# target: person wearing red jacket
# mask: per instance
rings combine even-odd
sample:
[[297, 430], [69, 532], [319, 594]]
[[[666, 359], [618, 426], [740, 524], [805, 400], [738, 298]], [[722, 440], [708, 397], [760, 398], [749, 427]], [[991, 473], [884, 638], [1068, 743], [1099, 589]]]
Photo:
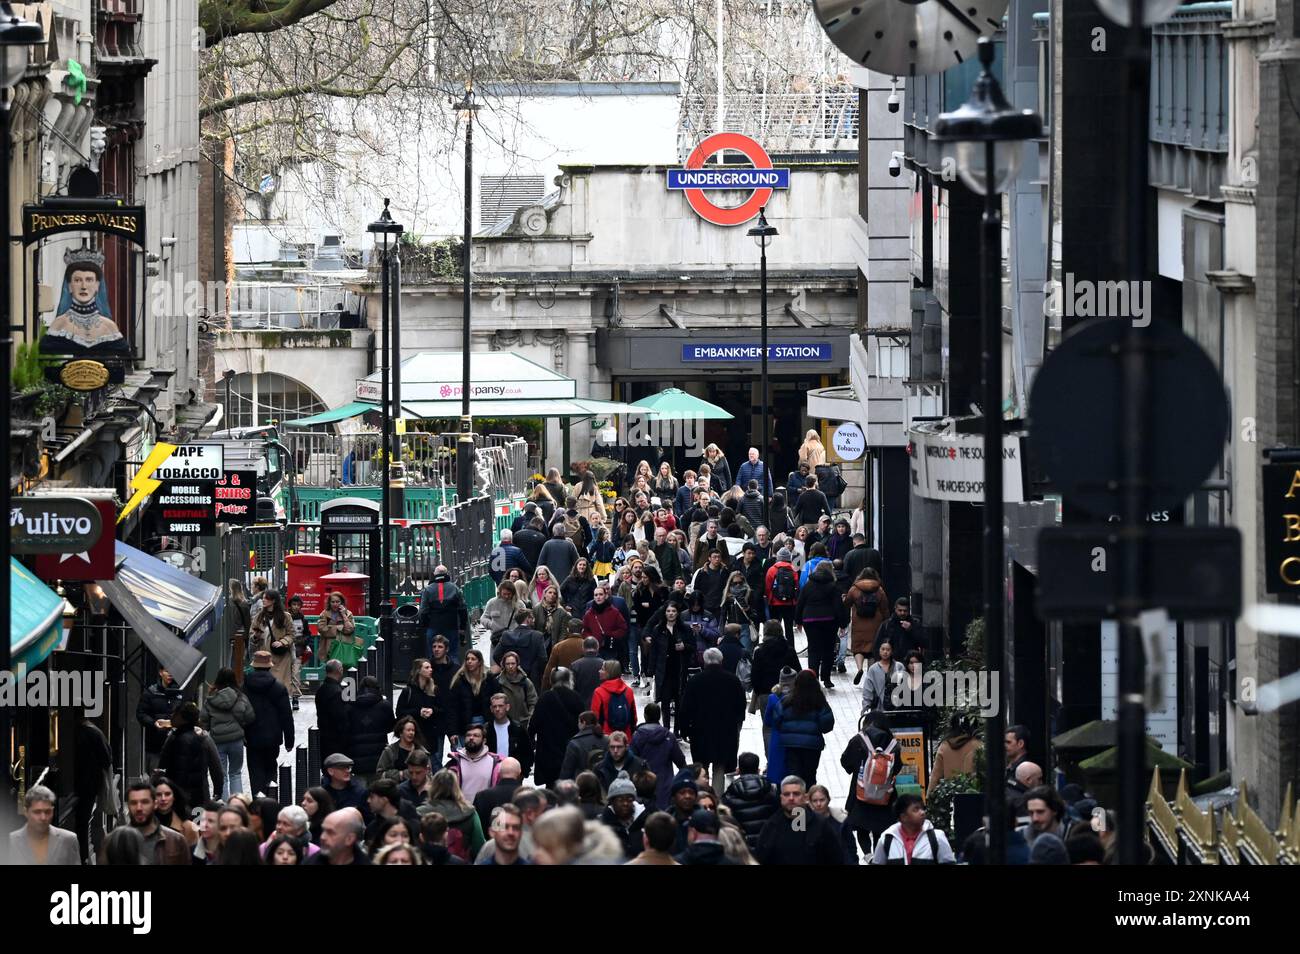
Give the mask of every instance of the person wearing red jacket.
[[[798, 588], [799, 570], [792, 564], [792, 552], [787, 548], [783, 548], [777, 552], [775, 561], [767, 570], [765, 578], [765, 594], [769, 611], [769, 619], [783, 621], [786, 638], [790, 645], [794, 647], [794, 626], [796, 607], [798, 600]], [[794, 579], [793, 594], [786, 594], [781, 597], [777, 596], [774, 588], [777, 575], [783, 567], [788, 568]]]
[[[634, 690], [621, 679], [622, 671], [621, 664], [615, 660], [607, 660], [604, 665], [605, 678], [592, 695], [591, 709], [596, 715], [607, 737], [616, 731], [627, 734], [637, 726], [637, 713]], [[611, 700], [621, 696], [626, 704], [622, 706], [614, 705], [614, 718], [611, 719]]]
[[628, 621], [611, 601], [609, 587], [602, 583], [595, 587], [592, 604], [582, 618], [583, 636], [596, 638], [601, 644], [600, 655], [606, 659], [617, 659], [624, 668], [628, 663]]

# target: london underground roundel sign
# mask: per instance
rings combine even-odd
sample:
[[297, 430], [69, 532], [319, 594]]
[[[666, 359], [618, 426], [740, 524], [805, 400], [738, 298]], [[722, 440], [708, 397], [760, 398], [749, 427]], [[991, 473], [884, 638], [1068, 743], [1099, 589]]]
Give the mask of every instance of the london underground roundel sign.
[[[735, 226], [753, 219], [770, 200], [774, 189], [789, 188], [789, 168], [773, 168], [771, 158], [757, 141], [740, 133], [722, 132], [708, 137], [696, 146], [681, 169], [667, 170], [667, 188], [683, 191], [693, 210], [706, 221], [719, 226]], [[708, 195], [709, 190], [747, 190], [751, 190], [751, 196], [740, 206], [729, 208], [715, 205]], [[719, 166], [705, 167], [706, 161], [721, 150], [735, 150], [750, 159], [753, 168]]]

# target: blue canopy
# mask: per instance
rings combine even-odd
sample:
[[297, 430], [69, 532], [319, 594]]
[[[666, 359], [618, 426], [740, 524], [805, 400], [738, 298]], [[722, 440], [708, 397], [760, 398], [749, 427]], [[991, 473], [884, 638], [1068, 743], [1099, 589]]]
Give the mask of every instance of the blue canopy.
[[116, 541], [117, 560], [125, 559], [118, 572], [117, 579], [131, 591], [151, 616], [179, 632], [191, 646], [198, 646], [209, 632], [215, 628], [221, 616], [222, 605], [220, 588], [122, 542]]
[[61, 642], [63, 634], [62, 620], [64, 601], [29, 570], [15, 559], [11, 558], [10, 650], [12, 671], [19, 677], [42, 663]]

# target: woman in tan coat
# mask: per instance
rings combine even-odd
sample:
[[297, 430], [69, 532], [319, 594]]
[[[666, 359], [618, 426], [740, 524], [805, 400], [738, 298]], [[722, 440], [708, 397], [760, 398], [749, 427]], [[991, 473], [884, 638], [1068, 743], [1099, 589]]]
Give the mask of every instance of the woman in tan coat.
[[338, 639], [352, 640], [355, 630], [353, 614], [347, 609], [345, 599], [341, 593], [331, 591], [326, 598], [326, 607], [319, 617], [317, 626], [318, 634], [318, 642], [317, 659], [322, 666], [330, 657], [332, 643]]
[[807, 433], [805, 439], [798, 452], [798, 459], [800, 463], [807, 462], [811, 473], [816, 473], [815, 467], [826, 464], [826, 450], [816, 430], [810, 429]]
[[272, 658], [271, 674], [288, 690], [291, 699], [297, 699], [302, 693], [294, 677], [293, 654], [295, 631], [292, 618], [285, 608], [279, 591], [267, 590], [262, 596], [261, 607], [252, 621], [251, 630], [255, 650], [264, 648], [270, 651]]
[[975, 735], [974, 721], [968, 714], [956, 713], [953, 717], [949, 734], [940, 745], [936, 753], [927, 788], [927, 796], [931, 795], [940, 781], [961, 774], [974, 774], [976, 755], [982, 748], [982, 743]]
[[[868, 567], [862, 570], [857, 579], [843, 597], [844, 603], [850, 607], [852, 612], [850, 639], [850, 649], [856, 659], [857, 671], [854, 677], [855, 686], [861, 682], [865, 661], [872, 651], [877, 632], [890, 615], [890, 603], [875, 569]], [[875, 601], [875, 611], [871, 614], [868, 609], [873, 597]]]

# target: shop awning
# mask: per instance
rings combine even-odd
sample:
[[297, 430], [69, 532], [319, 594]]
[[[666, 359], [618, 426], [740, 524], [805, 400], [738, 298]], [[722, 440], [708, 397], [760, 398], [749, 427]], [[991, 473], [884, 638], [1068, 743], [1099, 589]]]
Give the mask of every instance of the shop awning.
[[635, 409], [654, 418], [668, 420], [699, 419], [724, 420], [732, 419], [734, 415], [720, 407], [677, 388], [669, 388], [632, 403]]
[[100, 581], [99, 585], [130, 628], [154, 657], [183, 688], [206, 663], [205, 656], [196, 648], [177, 636], [152, 615], [152, 611], [144, 606], [130, 586], [122, 580], [126, 573], [124, 566], [119, 572], [119, 579]]
[[118, 572], [118, 580], [133, 593], [151, 617], [178, 631], [190, 646], [198, 646], [215, 627], [220, 618], [222, 605], [220, 588], [128, 545], [118, 540], [116, 544], [116, 555], [119, 561], [125, 558]]
[[62, 623], [64, 600], [18, 561], [11, 558], [10, 573], [11, 583], [10, 634], [11, 670], [18, 678], [41, 664], [60, 643], [63, 635]]
[[368, 411], [378, 411], [378, 405], [369, 402], [355, 401], [341, 407], [323, 412], [312, 416], [283, 422], [281, 426], [297, 428], [332, 423], [356, 417]]
[[[471, 400], [470, 411], [475, 418], [507, 418], [552, 417], [565, 418], [598, 416], [622, 413], [644, 413], [643, 409], [623, 403], [582, 398], [553, 398], [528, 400]], [[462, 407], [460, 400], [434, 401], [408, 401], [403, 404], [404, 418], [454, 418], [460, 415]]]

